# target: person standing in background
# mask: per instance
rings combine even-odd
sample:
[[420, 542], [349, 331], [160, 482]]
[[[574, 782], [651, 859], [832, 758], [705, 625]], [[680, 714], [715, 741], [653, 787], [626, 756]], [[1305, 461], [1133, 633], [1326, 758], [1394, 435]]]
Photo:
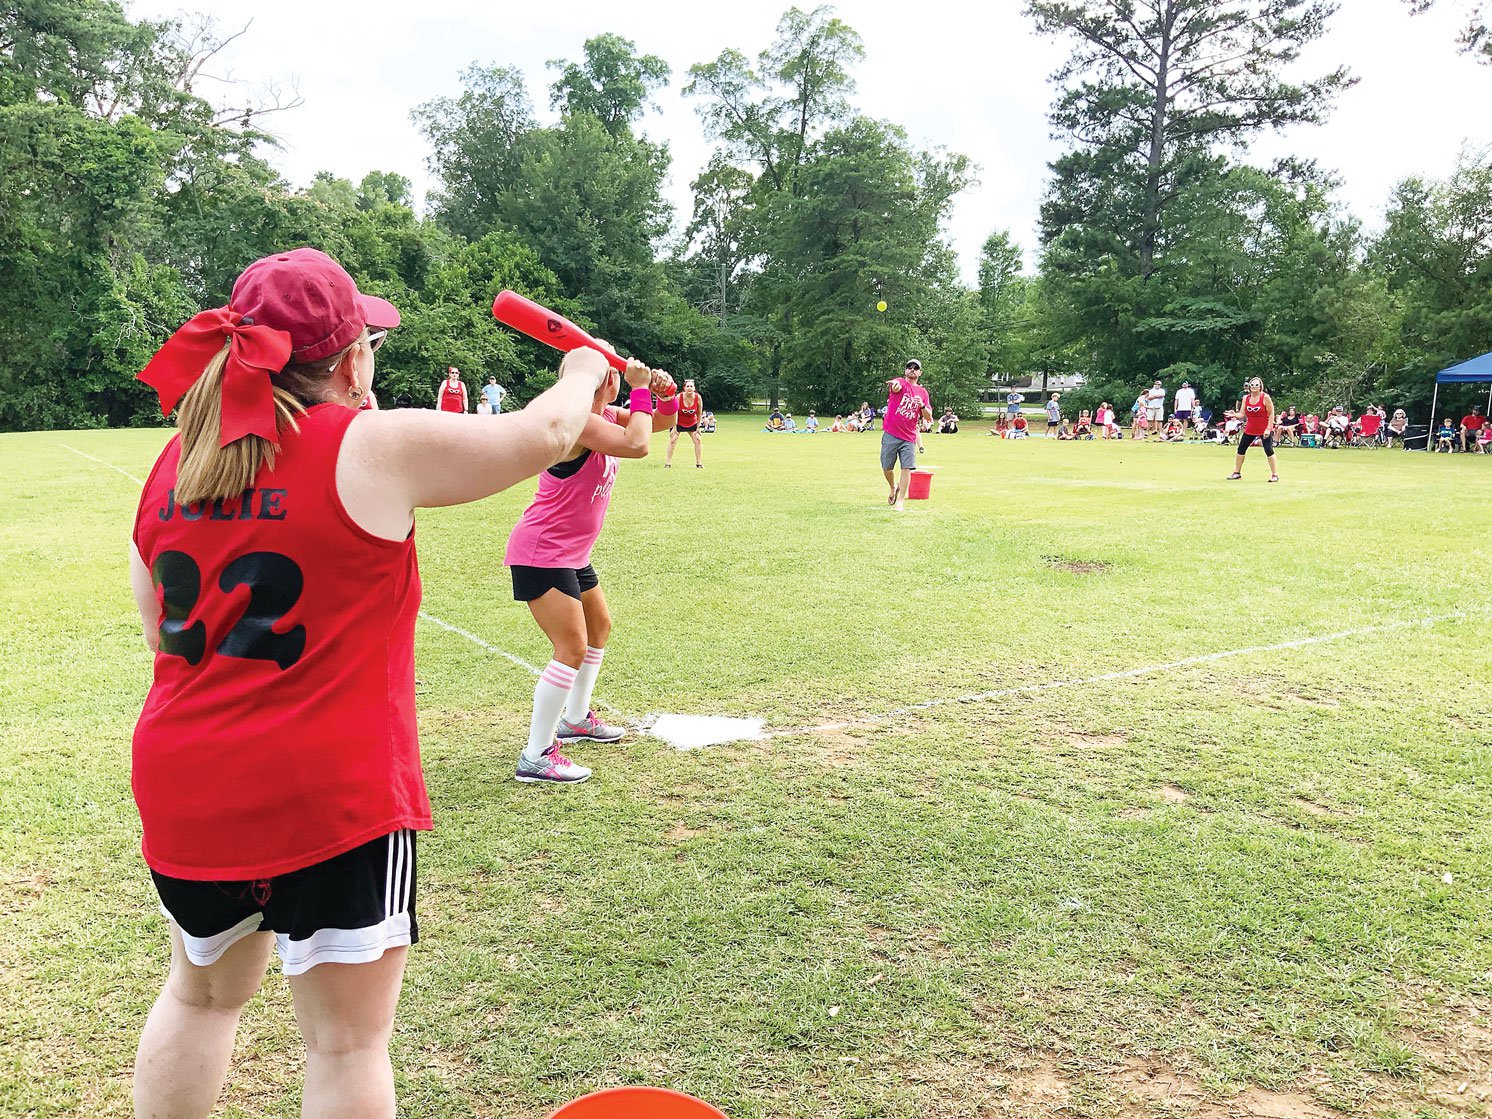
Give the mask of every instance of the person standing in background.
[[1187, 426], [1197, 405], [1196, 394], [1187, 381], [1183, 381], [1182, 385], [1177, 391], [1175, 398], [1175, 416], [1181, 423], [1184, 430]]
[[502, 386], [498, 384], [495, 376], [489, 376], [486, 385], [482, 388], [481, 393], [489, 406], [491, 414], [497, 415], [501, 413], [502, 400], [507, 396], [507, 390]]
[[1159, 432], [1164, 416], [1164, 403], [1166, 394], [1161, 379], [1156, 379], [1151, 387], [1144, 395], [1148, 432]]
[[459, 370], [453, 365], [447, 368], [447, 377], [437, 386], [436, 394], [439, 411], [465, 413], [469, 410], [466, 386], [461, 379]]

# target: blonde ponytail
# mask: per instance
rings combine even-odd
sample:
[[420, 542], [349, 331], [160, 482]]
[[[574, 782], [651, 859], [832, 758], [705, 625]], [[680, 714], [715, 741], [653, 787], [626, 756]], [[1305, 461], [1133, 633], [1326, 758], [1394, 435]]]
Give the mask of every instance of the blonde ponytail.
[[[177, 502], [182, 505], [237, 496], [252, 486], [262, 466], [273, 467], [280, 443], [252, 433], [221, 447], [222, 380], [230, 348], [227, 344], [209, 362], [202, 375], [183, 396], [178, 407], [178, 427], [182, 446], [175, 488]], [[330, 376], [349, 351], [313, 365], [291, 365], [271, 378], [277, 432], [298, 430], [297, 419], [307, 408], [326, 399]]]

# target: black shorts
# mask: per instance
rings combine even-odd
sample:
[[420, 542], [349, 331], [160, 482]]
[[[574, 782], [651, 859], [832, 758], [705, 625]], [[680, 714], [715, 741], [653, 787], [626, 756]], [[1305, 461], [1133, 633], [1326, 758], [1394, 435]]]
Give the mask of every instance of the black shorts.
[[693, 425], [677, 425], [676, 430], [680, 433], [695, 433], [698, 429], [698, 424]]
[[1256, 442], [1261, 443], [1267, 457], [1273, 457], [1275, 452], [1274, 440], [1270, 434], [1256, 435], [1245, 433], [1240, 437], [1237, 450], [1238, 455], [1242, 455]]
[[388, 949], [418, 942], [415, 912], [415, 832], [401, 829], [319, 863], [267, 879], [218, 882], [183, 880], [151, 871], [164, 914], [179, 928], [188, 958], [199, 967], [214, 963], [236, 942], [255, 932], [273, 932], [285, 975], [298, 975], [321, 963], [360, 963], [378, 960]]
[[583, 593], [599, 586], [599, 578], [593, 566], [588, 564], [580, 569], [538, 567], [514, 564], [511, 568], [514, 600], [525, 602], [540, 598], [551, 589], [557, 589], [578, 601]]

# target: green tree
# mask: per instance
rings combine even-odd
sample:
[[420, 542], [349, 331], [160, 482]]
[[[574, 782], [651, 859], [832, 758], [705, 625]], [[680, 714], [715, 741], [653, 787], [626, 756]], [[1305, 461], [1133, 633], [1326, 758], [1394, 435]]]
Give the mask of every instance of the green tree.
[[[1391, 200], [1383, 232], [1372, 246], [1372, 259], [1382, 273], [1402, 316], [1387, 379], [1399, 397], [1421, 407], [1429, 404], [1433, 371], [1492, 349], [1492, 167], [1484, 160], [1464, 159], [1450, 178], [1440, 183], [1411, 178], [1398, 185]], [[1461, 395], [1451, 392], [1451, 399], [1462, 404]]]
[[1335, 94], [1352, 82], [1345, 68], [1296, 84], [1281, 76], [1305, 46], [1321, 36], [1336, 5], [1328, 0], [1155, 0], [1137, 5], [1133, 0], [1030, 0], [1026, 9], [1041, 32], [1074, 40], [1073, 54], [1054, 77], [1062, 88], [1051, 114], [1052, 123], [1075, 147], [1052, 165], [1057, 179], [1042, 212], [1044, 241], [1068, 234], [1118, 256], [1126, 269], [1147, 280], [1156, 270], [1172, 238], [1166, 214], [1193, 181], [1208, 175], [1216, 165], [1207, 156], [1220, 147], [1242, 147], [1261, 130], [1323, 119]]
[[597, 118], [612, 136], [620, 136], [629, 131], [647, 107], [652, 93], [667, 84], [671, 68], [656, 55], [637, 55], [634, 42], [608, 32], [590, 39], [583, 45], [584, 61], [579, 63], [552, 60], [547, 65], [561, 74], [551, 87], [551, 105], [562, 109], [568, 116], [587, 115]]

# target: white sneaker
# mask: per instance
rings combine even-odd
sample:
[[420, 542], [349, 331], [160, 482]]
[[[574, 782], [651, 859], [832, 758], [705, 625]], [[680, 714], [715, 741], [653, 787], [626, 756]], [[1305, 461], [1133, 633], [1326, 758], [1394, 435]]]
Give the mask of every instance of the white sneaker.
[[616, 742], [625, 736], [625, 729], [606, 724], [597, 718], [594, 711], [590, 710], [583, 720], [574, 723], [562, 717], [557, 727], [557, 741], [568, 744], [577, 741], [590, 741], [604, 743]]
[[559, 742], [555, 741], [543, 754], [539, 762], [530, 762], [525, 755], [520, 755], [515, 776], [516, 781], [527, 783], [555, 783], [560, 784], [579, 783], [588, 779], [592, 773], [590, 769], [573, 762], [559, 752]]

